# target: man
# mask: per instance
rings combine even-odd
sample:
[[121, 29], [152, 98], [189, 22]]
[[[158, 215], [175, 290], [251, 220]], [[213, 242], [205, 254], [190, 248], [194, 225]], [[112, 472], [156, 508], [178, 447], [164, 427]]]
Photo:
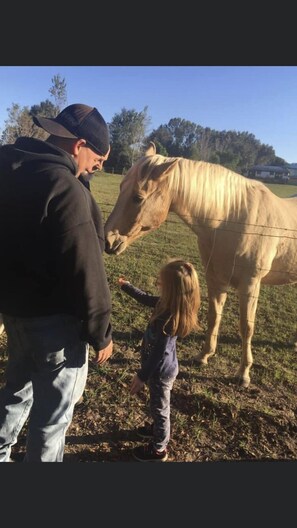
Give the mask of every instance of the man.
[[90, 181], [92, 177], [92, 176], [88, 174], [90, 173], [84, 172], [79, 175], [78, 179], [91, 193]]
[[55, 118], [34, 117], [34, 122], [50, 134], [46, 141], [21, 137], [12, 145], [0, 147], [0, 216], [1, 220], [0, 241], [1, 252], [0, 265], [0, 307], [8, 340], [8, 359], [6, 373], [6, 385], [0, 390], [0, 461], [10, 461], [11, 445], [16, 443], [18, 435], [29, 415], [25, 462], [62, 462], [66, 432], [72, 420], [74, 405], [81, 398], [86, 382], [89, 344], [95, 349], [97, 363], [102, 364], [111, 356], [113, 348], [110, 323], [111, 299], [103, 262], [104, 236], [101, 213], [91, 194], [77, 179], [81, 172], [91, 174], [102, 167], [110, 152], [108, 127], [97, 109], [81, 104], [74, 104], [67, 107]]

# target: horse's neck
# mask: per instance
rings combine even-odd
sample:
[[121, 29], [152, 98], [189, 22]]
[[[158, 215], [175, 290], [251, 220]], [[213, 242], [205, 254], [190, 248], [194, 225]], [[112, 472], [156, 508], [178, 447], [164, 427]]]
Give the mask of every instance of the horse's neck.
[[199, 226], [218, 227], [222, 222], [238, 220], [238, 212], [246, 210], [246, 200], [247, 196], [244, 181], [240, 179], [238, 175], [222, 167], [204, 162], [197, 162], [190, 160], [183, 160], [179, 164], [172, 188], [172, 198], [170, 210], [176, 213], [187, 224], [195, 231], [199, 231]]

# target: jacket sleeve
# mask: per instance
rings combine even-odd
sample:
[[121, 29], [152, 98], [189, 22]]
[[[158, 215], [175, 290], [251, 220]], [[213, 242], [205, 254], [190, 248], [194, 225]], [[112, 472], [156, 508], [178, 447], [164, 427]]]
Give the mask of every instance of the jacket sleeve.
[[97, 351], [106, 347], [112, 339], [110, 318], [111, 312], [111, 297], [104, 266], [102, 251], [103, 228], [100, 211], [95, 219], [91, 216], [95, 215], [91, 208], [87, 192], [77, 180], [53, 197], [48, 206], [48, 213], [47, 224], [51, 234], [53, 261], [60, 279], [60, 283], [66, 298], [67, 305], [71, 306], [75, 314], [82, 322], [82, 339], [86, 341]]
[[130, 283], [126, 283], [126, 284], [121, 285], [121, 289], [137, 301], [142, 304], [149, 307], [155, 307], [159, 299], [159, 296], [154, 296], [147, 293], [137, 288], [131, 284]]

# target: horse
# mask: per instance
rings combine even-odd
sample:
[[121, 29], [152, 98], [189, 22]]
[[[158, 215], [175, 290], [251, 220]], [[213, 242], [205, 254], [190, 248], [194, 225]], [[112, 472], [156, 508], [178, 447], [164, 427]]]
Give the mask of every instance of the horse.
[[261, 182], [249, 179], [220, 165], [178, 157], [166, 157], [157, 154], [152, 142], [147, 151], [129, 170], [121, 182], [119, 196], [105, 223], [106, 253], [119, 255], [136, 239], [159, 227], [166, 219], [169, 212], [175, 212], [197, 235], [200, 254], [205, 273], [208, 295], [208, 323], [204, 347], [197, 356], [198, 365], [207, 365], [209, 358], [215, 354], [220, 323], [229, 287], [237, 289], [239, 300], [239, 328], [242, 344], [241, 360], [235, 375], [236, 382], [242, 387], [248, 387], [250, 383], [250, 370], [253, 363], [251, 344], [254, 329], [257, 306], [261, 285], [279, 285], [297, 282], [297, 198], [279, 198]]

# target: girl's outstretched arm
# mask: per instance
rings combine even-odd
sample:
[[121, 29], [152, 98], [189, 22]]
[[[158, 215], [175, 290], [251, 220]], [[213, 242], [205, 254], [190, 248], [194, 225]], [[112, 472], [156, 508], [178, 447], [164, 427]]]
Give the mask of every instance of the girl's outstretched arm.
[[134, 286], [128, 281], [122, 277], [118, 278], [118, 282], [122, 290], [126, 293], [132, 297], [137, 301], [142, 304], [151, 307], [155, 307], [155, 306], [159, 299], [159, 296], [154, 296], [143, 291], [139, 289]]

